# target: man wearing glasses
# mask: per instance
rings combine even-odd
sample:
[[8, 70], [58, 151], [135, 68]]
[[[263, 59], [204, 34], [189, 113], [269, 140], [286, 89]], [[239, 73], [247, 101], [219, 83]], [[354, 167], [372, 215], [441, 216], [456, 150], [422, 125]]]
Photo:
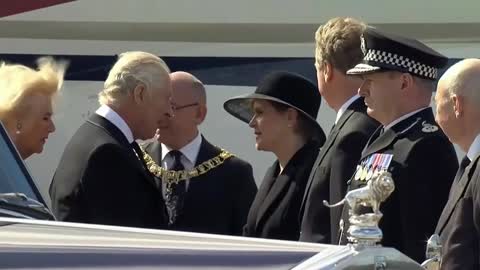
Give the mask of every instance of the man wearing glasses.
[[150, 170], [159, 180], [166, 207], [166, 215], [168, 219], [168, 228], [174, 230], [233, 235], [241, 235], [249, 209], [257, 191], [251, 165], [228, 152], [209, 143], [198, 130], [199, 125], [204, 121], [207, 112], [205, 88], [202, 82], [189, 73], [183, 72], [175, 72], [170, 74], [173, 91], [174, 117], [163, 123], [159, 127], [155, 141], [144, 145], [146, 162]]

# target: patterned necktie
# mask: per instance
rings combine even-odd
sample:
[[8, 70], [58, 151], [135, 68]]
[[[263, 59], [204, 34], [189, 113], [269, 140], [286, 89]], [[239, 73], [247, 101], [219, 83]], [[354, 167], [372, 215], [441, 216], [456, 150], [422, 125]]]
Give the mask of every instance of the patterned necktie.
[[[181, 214], [183, 209], [184, 202], [186, 189], [186, 181], [181, 181], [176, 184], [172, 183], [170, 187], [167, 186], [165, 196], [167, 211], [169, 216], [169, 220], [168, 225], [172, 226], [176, 223], [177, 219]], [[177, 150], [173, 150], [168, 153], [173, 159], [173, 164], [169, 170], [180, 171], [185, 169], [181, 161], [182, 153]]]

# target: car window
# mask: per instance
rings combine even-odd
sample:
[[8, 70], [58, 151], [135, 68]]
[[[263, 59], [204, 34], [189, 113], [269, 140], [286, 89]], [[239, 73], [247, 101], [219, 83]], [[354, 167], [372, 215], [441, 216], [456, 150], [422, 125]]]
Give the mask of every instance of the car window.
[[36, 200], [44, 204], [45, 203], [33, 181], [23, 161], [20, 157], [17, 151], [9, 137], [2, 123], [0, 121], [0, 193], [15, 193], [17, 192], [25, 194], [29, 198]]

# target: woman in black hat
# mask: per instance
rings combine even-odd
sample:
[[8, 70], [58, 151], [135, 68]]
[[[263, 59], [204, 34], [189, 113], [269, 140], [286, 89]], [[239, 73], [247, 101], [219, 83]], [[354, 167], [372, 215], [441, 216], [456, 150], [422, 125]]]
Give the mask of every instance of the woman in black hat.
[[244, 236], [289, 240], [298, 240], [300, 232], [300, 219], [299, 214], [306, 186], [310, 172], [319, 150], [325, 141], [325, 134], [316, 120], [320, 104], [321, 98], [316, 86], [304, 77], [288, 72], [274, 72], [263, 79], [253, 94], [232, 98], [225, 102], [224, 106], [225, 110], [237, 118], [247, 123], [254, 130], [257, 150], [273, 152], [277, 159], [267, 172], [249, 211], [247, 222], [244, 228]]

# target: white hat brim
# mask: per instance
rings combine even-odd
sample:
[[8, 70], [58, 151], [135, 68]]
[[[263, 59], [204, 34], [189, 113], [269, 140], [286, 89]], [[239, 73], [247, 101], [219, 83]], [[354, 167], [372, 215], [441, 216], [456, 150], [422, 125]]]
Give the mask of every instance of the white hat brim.
[[360, 63], [354, 67], [346, 72], [347, 75], [358, 75], [370, 73], [378, 71], [382, 69], [381, 67], [377, 66], [373, 66], [368, 64]]

